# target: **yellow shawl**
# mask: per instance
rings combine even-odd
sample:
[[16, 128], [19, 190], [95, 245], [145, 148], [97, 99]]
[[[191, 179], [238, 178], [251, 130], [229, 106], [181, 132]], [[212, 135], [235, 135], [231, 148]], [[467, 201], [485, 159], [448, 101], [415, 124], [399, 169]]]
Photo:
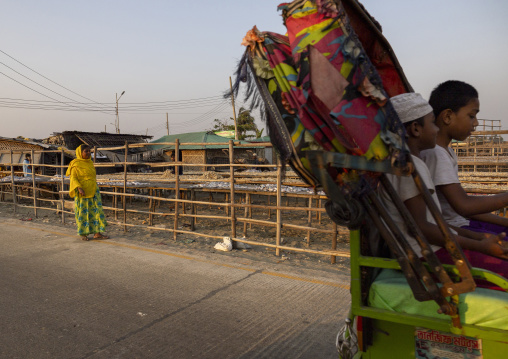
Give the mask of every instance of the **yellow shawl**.
[[70, 177], [70, 183], [69, 194], [72, 199], [78, 193], [77, 188], [82, 188], [85, 193], [84, 198], [92, 198], [95, 194], [97, 185], [96, 180], [96, 173], [92, 159], [84, 159], [82, 156], [82, 144], [76, 150], [76, 159], [71, 161], [65, 175]]

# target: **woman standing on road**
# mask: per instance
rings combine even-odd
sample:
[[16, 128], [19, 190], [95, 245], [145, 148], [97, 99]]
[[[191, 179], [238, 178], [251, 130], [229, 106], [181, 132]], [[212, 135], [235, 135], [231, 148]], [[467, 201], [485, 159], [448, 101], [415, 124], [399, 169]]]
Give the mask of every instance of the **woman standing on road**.
[[82, 240], [89, 241], [88, 235], [94, 234], [94, 239], [107, 239], [109, 237], [100, 233], [105, 231], [107, 224], [103, 210], [100, 192], [96, 180], [96, 173], [93, 162], [91, 159], [91, 148], [87, 145], [80, 145], [76, 150], [76, 159], [72, 160], [66, 172], [66, 176], [70, 176], [70, 185], [69, 194], [71, 198], [74, 198], [74, 208], [78, 234]]

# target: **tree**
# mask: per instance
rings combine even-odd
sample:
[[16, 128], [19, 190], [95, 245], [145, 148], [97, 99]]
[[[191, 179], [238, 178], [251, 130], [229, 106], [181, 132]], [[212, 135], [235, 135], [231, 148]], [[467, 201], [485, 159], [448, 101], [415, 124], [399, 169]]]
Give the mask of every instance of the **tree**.
[[[250, 110], [240, 107], [237, 118], [237, 123], [238, 139], [243, 140], [247, 138], [260, 138], [262, 134], [263, 130], [259, 131], [255, 122], [255, 118], [251, 115]], [[211, 131], [228, 131], [235, 130], [234, 118], [230, 118], [224, 120], [214, 119], [214, 126]]]

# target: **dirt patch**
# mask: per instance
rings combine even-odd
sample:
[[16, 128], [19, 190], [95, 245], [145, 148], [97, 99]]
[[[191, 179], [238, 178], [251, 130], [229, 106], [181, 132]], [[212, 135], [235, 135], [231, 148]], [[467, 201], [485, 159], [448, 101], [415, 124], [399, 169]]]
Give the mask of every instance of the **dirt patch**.
[[[119, 238], [160, 249], [176, 247], [192, 251], [200, 251], [273, 263], [281, 263], [323, 270], [338, 271], [342, 273], [349, 272], [349, 258], [336, 256], [336, 264], [331, 264], [331, 256], [282, 250], [280, 256], [276, 256], [274, 248], [255, 245], [248, 249], [237, 249], [227, 252], [222, 252], [214, 249], [215, 244], [222, 240], [218, 238], [209, 238], [192, 234], [180, 233], [173, 240], [174, 212], [174, 203], [161, 201], [160, 203], [153, 203], [153, 211], [160, 214], [151, 216], [147, 213], [127, 213], [127, 223], [136, 226], [123, 228], [123, 213], [118, 212], [116, 218], [112, 210], [105, 209], [106, 218], [110, 223], [107, 233], [112, 239]], [[17, 208], [16, 214], [13, 213], [13, 205], [9, 203], [0, 203], [0, 213], [5, 216], [9, 216], [22, 220], [30, 220], [36, 223], [46, 223], [71, 229], [76, 225], [72, 214], [66, 214], [66, 224], [61, 224], [61, 214], [56, 213], [56, 203], [44, 202], [49, 209], [38, 209], [38, 215], [35, 219], [33, 208]], [[306, 248], [319, 251], [332, 249], [332, 234], [311, 232], [310, 244], [308, 244], [307, 231], [284, 228], [281, 233], [282, 245], [297, 248]], [[260, 243], [275, 244], [276, 232], [275, 227], [268, 227], [256, 224], [248, 224], [238, 223], [236, 227], [237, 238], [242, 238], [246, 228], [246, 239]], [[231, 222], [224, 219], [198, 218], [195, 224], [195, 231], [201, 234], [223, 237], [231, 235]], [[283, 223], [307, 226], [309, 219], [306, 211], [282, 211]], [[196, 213], [204, 216], [226, 216], [226, 208], [221, 206], [199, 205]], [[149, 212], [149, 201], [141, 197], [127, 200], [126, 209], [144, 212]], [[275, 210], [266, 208], [254, 208], [252, 212], [252, 219], [275, 221]], [[311, 225], [316, 228], [329, 230], [333, 229], [333, 224], [324, 212], [320, 219], [316, 214], [312, 214]], [[349, 238], [346, 230], [340, 229], [337, 241], [337, 251], [349, 252]], [[177, 229], [191, 232], [191, 217], [180, 217]], [[289, 198], [284, 205], [292, 207], [306, 207], [308, 203], [301, 199]], [[266, 196], [252, 196], [252, 204], [266, 204]], [[113, 206], [112, 197], [103, 194], [103, 200], [105, 208]], [[210, 193], [198, 193], [196, 201], [208, 201]], [[216, 202], [226, 198], [224, 193], [215, 193], [212, 199]], [[27, 206], [33, 205], [33, 201], [24, 198], [20, 203]], [[245, 209], [236, 209], [237, 217], [244, 217]], [[191, 213], [191, 208], [189, 204], [185, 208], [186, 215]], [[179, 215], [183, 214], [183, 208], [179, 206]], [[118, 221], [119, 225], [111, 224]]]

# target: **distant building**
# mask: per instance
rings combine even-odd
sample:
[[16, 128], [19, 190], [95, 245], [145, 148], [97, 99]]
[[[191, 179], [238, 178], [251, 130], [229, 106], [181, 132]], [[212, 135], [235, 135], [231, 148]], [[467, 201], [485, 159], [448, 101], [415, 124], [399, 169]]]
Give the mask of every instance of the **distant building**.
[[[175, 143], [177, 138], [180, 143], [184, 143], [187, 145], [180, 145], [179, 149], [181, 153], [181, 162], [189, 164], [202, 164], [207, 166], [184, 166], [184, 171], [204, 171], [213, 169], [218, 170], [230, 170], [226, 167], [216, 167], [213, 165], [222, 164], [229, 164], [229, 139], [209, 132], [204, 131], [171, 135], [164, 136], [152, 142], [150, 148], [145, 152], [137, 155], [139, 161], [154, 162], [158, 162], [169, 161], [171, 153], [175, 150], [175, 146], [162, 143]], [[235, 147], [234, 152], [234, 159], [236, 163], [254, 163], [255, 161], [253, 154], [260, 155], [264, 155], [264, 148], [251, 144], [247, 141], [234, 141], [247, 146]]]
[[[35, 165], [43, 164], [50, 165], [60, 165], [62, 161], [62, 156], [61, 152], [47, 152], [58, 150], [58, 146], [21, 138], [12, 138], [0, 137], [0, 165], [4, 171], [7, 169], [7, 163], [13, 163], [16, 172], [22, 172], [22, 165], [25, 158], [26, 154], [30, 154], [33, 149], [35, 151], [31, 162]], [[36, 172], [43, 175], [52, 176], [56, 174], [59, 174], [56, 167], [39, 166]], [[68, 164], [72, 158], [68, 153], [64, 152], [64, 164]], [[12, 152], [12, 162], [11, 161], [11, 150]]]
[[[60, 133], [55, 133], [50, 137], [44, 140], [44, 143], [61, 146], [73, 151], [82, 144], [86, 144], [93, 148], [109, 148], [122, 147], [126, 144], [132, 144], [147, 143], [153, 136], [149, 136], [130, 134], [114, 134], [103, 132], [64, 131]], [[97, 152], [97, 162], [123, 162], [125, 158], [125, 149], [121, 148], [107, 150], [101, 150]], [[128, 149], [127, 162], [135, 162], [134, 157], [138, 154], [147, 150], [142, 147], [134, 147]], [[108, 173], [115, 172], [121, 168], [116, 169], [113, 167], [97, 167], [97, 173]], [[130, 170], [136, 170], [135, 168]]]

